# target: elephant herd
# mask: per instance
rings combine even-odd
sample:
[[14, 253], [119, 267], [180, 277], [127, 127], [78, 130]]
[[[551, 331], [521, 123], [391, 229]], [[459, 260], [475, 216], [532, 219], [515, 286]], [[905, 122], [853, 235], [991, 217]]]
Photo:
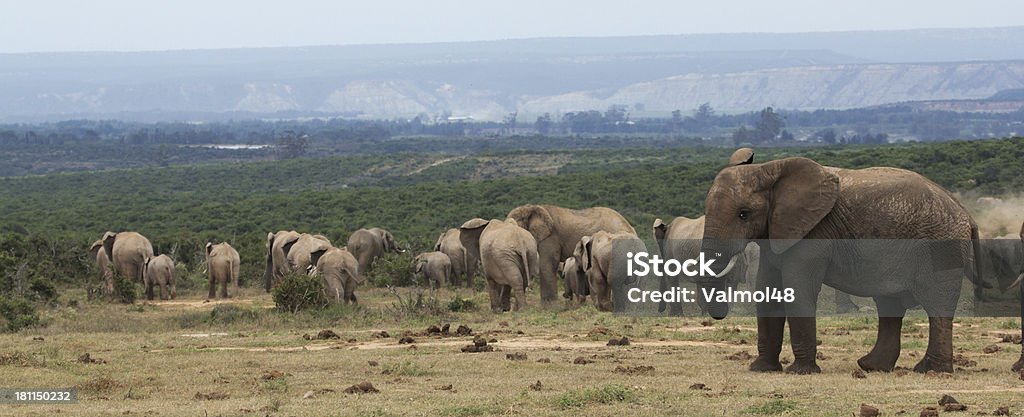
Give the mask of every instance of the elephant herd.
[[[874, 298], [879, 319], [878, 336], [872, 350], [857, 362], [866, 371], [892, 371], [899, 356], [903, 317], [908, 309], [920, 305], [929, 317], [929, 340], [926, 354], [913, 369], [918, 372], [953, 372], [952, 319], [964, 277], [978, 287], [987, 286], [982, 276], [978, 226], [968, 212], [950, 192], [915, 172], [893, 168], [844, 169], [825, 166], [806, 158], [794, 157], [755, 164], [752, 149], [738, 149], [715, 178], [705, 198], [706, 215], [694, 219], [678, 217], [668, 223], [658, 218], [651, 228], [663, 259], [693, 259], [705, 253], [731, 262], [712, 266], [717, 279], [697, 279], [701, 290], [727, 291], [741, 282], [753, 283], [755, 288], [792, 288], [795, 301], [768, 300], [757, 304], [758, 356], [750, 366], [751, 371], [783, 371], [800, 374], [821, 372], [817, 364], [816, 300], [823, 284], [837, 290], [837, 308], [852, 306], [847, 294]], [[471, 286], [478, 271], [485, 280], [493, 313], [524, 308], [531, 283], [538, 285], [542, 305], [556, 302], [560, 278], [564, 280], [563, 297], [582, 304], [588, 297], [600, 311], [611, 311], [624, 295], [613, 293], [619, 278], [613, 270], [612, 243], [636, 252], [647, 250], [633, 227], [620, 213], [605, 207], [578, 209], [529, 204], [513, 208], [503, 220], [474, 218], [441, 234], [432, 249], [415, 257], [413, 269], [436, 287], [450, 284]], [[387, 230], [375, 228], [353, 231], [345, 247], [337, 248], [324, 236], [285, 230], [267, 234], [265, 284], [268, 291], [292, 270], [320, 276], [329, 297], [338, 302], [356, 302], [354, 291], [379, 256], [405, 252]], [[108, 290], [112, 271], [145, 284], [150, 299], [154, 285], [174, 296], [173, 262], [164, 256], [154, 258], [148, 239], [134, 232], [107, 233], [92, 246], [97, 264], [106, 272]], [[226, 243], [206, 245], [211, 298], [218, 282], [224, 298], [228, 281], [238, 284], [238, 254]], [[874, 239], [898, 242], [949, 242], [943, 245], [866, 247], [857, 243]], [[718, 320], [729, 314], [729, 303], [705, 300], [699, 307]], [[784, 370], [779, 358], [787, 323], [795, 360]], [[662, 304], [658, 310], [679, 314], [679, 304]], [[1024, 276], [1024, 265], [1007, 268]], [[916, 259], [933, 259], [926, 269]], [[678, 284], [664, 279], [661, 289]], [[1013, 368], [1024, 366], [1024, 352]]]

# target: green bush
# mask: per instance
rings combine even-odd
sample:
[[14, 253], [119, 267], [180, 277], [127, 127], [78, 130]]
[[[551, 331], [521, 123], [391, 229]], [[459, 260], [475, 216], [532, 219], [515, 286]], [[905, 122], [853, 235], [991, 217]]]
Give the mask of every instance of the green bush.
[[241, 321], [254, 321], [259, 319], [261, 311], [253, 308], [245, 308], [230, 304], [221, 304], [215, 306], [210, 312], [206, 323], [211, 324], [226, 325]]
[[293, 313], [312, 308], [324, 308], [328, 303], [320, 277], [311, 277], [303, 273], [293, 272], [285, 275], [280, 284], [272, 290], [272, 296], [276, 306], [280, 310]]
[[40, 325], [40, 318], [32, 303], [22, 298], [14, 298], [2, 297], [0, 300], [0, 325], [6, 332], [16, 332], [24, 328]]
[[448, 303], [448, 310], [452, 312], [465, 312], [476, 311], [478, 308], [477, 304], [472, 300], [468, 299], [464, 299], [457, 295]]
[[412, 258], [406, 254], [396, 254], [390, 253], [378, 258], [374, 262], [370, 272], [366, 274], [366, 278], [373, 285], [378, 287], [397, 286], [410, 286], [416, 283], [416, 278], [413, 271]]
[[45, 279], [40, 277], [36, 277], [32, 281], [29, 286], [30, 297], [34, 300], [48, 302], [57, 298], [57, 292], [55, 286], [50, 282]]
[[133, 304], [137, 296], [135, 283], [129, 279], [118, 274], [115, 274], [113, 292], [112, 296], [114, 300], [126, 304]]

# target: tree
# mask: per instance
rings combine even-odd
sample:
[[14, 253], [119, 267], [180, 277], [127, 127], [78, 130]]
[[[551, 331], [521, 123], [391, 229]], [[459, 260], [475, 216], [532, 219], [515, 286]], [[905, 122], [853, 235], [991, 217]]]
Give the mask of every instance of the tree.
[[296, 134], [294, 131], [288, 130], [278, 141], [279, 152], [282, 159], [294, 159], [303, 156], [308, 148], [309, 142], [309, 136], [306, 134]]
[[551, 117], [549, 113], [545, 113], [542, 115], [537, 117], [535, 124], [535, 127], [538, 133], [542, 135], [546, 135], [549, 134], [553, 123]]
[[755, 125], [754, 134], [756, 143], [765, 143], [775, 141], [779, 136], [785, 125], [784, 119], [770, 106], [759, 112]]
[[703, 131], [710, 127], [715, 114], [716, 113], [708, 101], [698, 106], [693, 115], [694, 121], [698, 130]]
[[511, 134], [514, 130], [516, 128], [518, 111], [509, 113], [505, 116], [503, 121], [504, 127], [507, 133]]

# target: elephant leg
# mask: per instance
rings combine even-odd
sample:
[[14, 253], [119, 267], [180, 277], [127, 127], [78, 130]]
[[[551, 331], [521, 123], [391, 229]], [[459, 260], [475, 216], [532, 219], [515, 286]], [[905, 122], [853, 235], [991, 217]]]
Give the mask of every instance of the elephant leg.
[[856, 361], [862, 370], [869, 371], [876, 371], [889, 372], [893, 370], [900, 354], [900, 341], [903, 319], [906, 310], [898, 298], [883, 298], [879, 297], [874, 299], [878, 308], [879, 324], [875, 345], [869, 353]]
[[147, 300], [153, 300], [154, 298], [154, 292], [153, 288], [154, 284], [151, 282], [144, 282], [144, 289], [145, 295]]
[[508, 285], [502, 285], [501, 288], [501, 305], [503, 311], [511, 311], [511, 303], [512, 287]]
[[793, 363], [785, 369], [787, 373], [803, 374], [820, 373], [821, 369], [816, 363], [817, 346], [816, 339], [816, 317], [787, 317], [790, 329], [791, 343], [795, 358]]
[[220, 293], [220, 297], [223, 298], [228, 298], [228, 294], [227, 290], [228, 286], [228, 278], [223, 278], [221, 284]]
[[763, 317], [759, 316], [757, 319], [757, 328], [758, 340], [757, 344], [758, 356], [755, 360], [749, 367], [750, 371], [761, 372], [776, 372], [784, 370], [779, 360], [782, 347], [786, 317]]
[[558, 262], [556, 258], [553, 262], [549, 259], [542, 259], [540, 262], [540, 289], [542, 304], [548, 306], [557, 301], [557, 266]]
[[208, 298], [210, 299], [214, 299], [216, 295], [216, 280], [213, 275], [210, 275], [208, 281], [209, 281], [208, 286]]
[[952, 358], [953, 358], [952, 337], [952, 317], [935, 317], [929, 316], [929, 338], [927, 350], [925, 356], [914, 366], [914, 371], [920, 373], [925, 373], [929, 371], [944, 372], [953, 373]]
[[837, 314], [841, 314], [859, 312], [859, 307], [852, 300], [849, 294], [836, 289], [834, 294], [835, 310]]
[[[1014, 372], [1018, 372], [1024, 369], [1024, 283], [1020, 283], [1019, 286], [1020, 297], [1019, 304], [1020, 302], [1021, 320], [1020, 322], [1021, 326], [1022, 343], [1021, 350], [1021, 355], [1017, 362], [1011, 367]], [[1024, 276], [1024, 272], [1021, 272], [1022, 276]]]
[[501, 294], [502, 296], [501, 286], [488, 277], [487, 280], [488, 289], [490, 298], [491, 310], [494, 313], [502, 313]]
[[514, 288], [515, 294], [515, 306], [513, 311], [519, 311], [525, 308], [527, 304], [526, 297], [525, 288], [521, 285]]

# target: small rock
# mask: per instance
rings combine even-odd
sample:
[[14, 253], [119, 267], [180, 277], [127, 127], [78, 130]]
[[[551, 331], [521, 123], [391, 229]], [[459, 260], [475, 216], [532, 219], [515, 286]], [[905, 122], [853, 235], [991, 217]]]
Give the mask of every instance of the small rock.
[[529, 388], [534, 391], [538, 391], [542, 390], [543, 386], [543, 384], [539, 380], [534, 383], [529, 385]]
[[308, 391], [303, 394], [303, 399], [309, 399], [314, 397], [315, 396], [315, 392], [313, 391]]
[[374, 333], [374, 336], [378, 338], [389, 338], [390, 336], [390, 334], [386, 331], [379, 331], [381, 332]]
[[944, 405], [944, 411], [948, 412], [959, 411], [963, 411], [967, 410], [967, 406], [962, 404], [956, 403], [950, 403], [952, 404], [948, 404]]
[[436, 325], [431, 325], [426, 329], [426, 333], [429, 335], [436, 334], [440, 334], [441, 332], [441, 328]]
[[522, 352], [513, 352], [515, 353], [510, 353], [506, 354], [506, 359], [508, 360], [515, 361], [519, 361], [526, 360], [527, 358], [527, 354]]
[[626, 346], [630, 344], [630, 340], [626, 337], [624, 336], [619, 339], [615, 339], [615, 338], [609, 340], [607, 344], [607, 346]]
[[79, 363], [92, 364], [105, 364], [106, 362], [105, 360], [97, 358], [92, 358], [90, 354], [86, 352], [81, 355], [78, 359]]
[[415, 343], [415, 341], [412, 337], [408, 336], [403, 336], [405, 337], [400, 338], [398, 342], [400, 344], [408, 344]]
[[702, 383], [695, 383], [691, 385], [690, 384], [689, 389], [694, 390], [712, 390], [704, 384]]
[[449, 335], [450, 325], [450, 323], [445, 323], [441, 328], [441, 334], [446, 336]]
[[1002, 337], [1001, 342], [1005, 343], [1020, 344], [1021, 344], [1021, 337], [1023, 337], [1019, 334], [1004, 334]]
[[879, 409], [873, 406], [861, 403], [859, 410], [859, 417], [876, 417], [880, 415]]
[[1011, 415], [1008, 407], [1004, 406], [1002, 406], [995, 410], [993, 414], [997, 416], [1009, 416]]
[[369, 360], [371, 361], [368, 361], [368, 365], [372, 367], [376, 367], [379, 365], [378, 361], [373, 360]]
[[348, 394], [374, 393], [379, 393], [380, 391], [373, 386], [371, 382], [362, 382], [351, 386], [343, 391]]
[[467, 336], [472, 335], [472, 329], [465, 325], [461, 325], [456, 329], [456, 334], [460, 336]]
[[927, 407], [921, 410], [920, 417], [936, 417], [940, 416], [938, 410], [934, 407]]
[[589, 360], [583, 357], [578, 357], [573, 360], [574, 365], [575, 364], [580, 365], [585, 365], [594, 362], [591, 360]]
[[937, 405], [944, 406], [948, 404], [959, 404], [959, 402], [953, 397], [947, 394], [944, 394], [940, 399]]
[[482, 346], [486, 346], [488, 343], [488, 341], [482, 337], [478, 335], [474, 337], [473, 342], [474, 345], [479, 347]]
[[1000, 351], [1002, 349], [997, 345], [992, 345], [986, 346], [983, 350], [984, 353], [989, 354], [995, 353]]
[[319, 340], [336, 339], [340, 339], [340, 336], [333, 331], [328, 329], [324, 329], [317, 333], [316, 339]]
[[820, 351], [817, 351], [816, 354], [816, 360], [827, 360], [830, 358], [826, 356]]
[[495, 338], [490, 338], [492, 339], [488, 339], [488, 343], [496, 343], [499, 341]]
[[435, 390], [449, 391], [453, 391], [453, 386], [452, 384], [448, 384], [446, 385], [435, 387]]
[[852, 372], [852, 377], [856, 379], [866, 379], [867, 377], [864, 371], [859, 369], [856, 370]]

